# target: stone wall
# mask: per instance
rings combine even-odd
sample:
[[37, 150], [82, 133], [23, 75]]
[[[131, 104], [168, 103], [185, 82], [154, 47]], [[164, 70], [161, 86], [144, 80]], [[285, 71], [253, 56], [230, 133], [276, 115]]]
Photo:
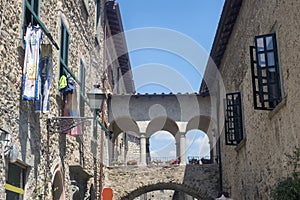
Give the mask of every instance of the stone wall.
[[139, 164], [140, 160], [140, 139], [134, 136], [132, 136], [128, 134], [127, 135], [128, 143], [127, 160], [136, 160]]
[[[86, 126], [86, 130], [81, 139], [56, 133], [48, 134], [46, 122], [49, 116], [62, 116], [62, 97], [57, 89], [59, 76], [59, 57], [60, 51], [53, 46], [53, 56], [54, 76], [50, 91], [50, 113], [46, 114], [34, 112], [33, 102], [22, 100], [21, 94], [23, 62], [24, 58], [24, 49], [22, 40], [23, 34], [22, 24], [23, 24], [24, 0], [13, 0], [7, 2], [4, 14], [3, 26], [0, 35], [0, 86], [0, 117], [1, 115], [0, 128], [4, 127], [4, 120], [9, 130], [12, 141], [15, 143], [20, 151], [18, 159], [19, 163], [29, 166], [28, 171], [28, 176], [25, 188], [25, 199], [30, 199], [39, 194], [48, 199], [52, 198], [51, 184], [55, 175], [55, 169], [62, 170], [65, 195], [65, 199], [71, 199], [71, 183], [69, 165], [79, 165], [91, 176], [95, 177], [94, 187], [98, 189], [99, 172], [100, 163], [91, 147], [92, 130], [90, 126]], [[103, 40], [98, 43], [95, 39], [95, 1], [88, 0], [88, 13], [83, 3], [83, 0], [71, 1], [50, 0], [40, 2], [40, 18], [47, 28], [58, 45], [60, 45], [60, 35], [61, 19], [65, 24], [70, 34], [69, 59], [68, 66], [79, 79], [80, 75], [80, 58], [84, 62], [86, 69], [86, 92], [97, 82], [101, 83], [101, 77], [104, 70], [99, 66], [103, 66]], [[0, 186], [0, 199], [5, 199], [5, 195], [3, 179], [1, 179]], [[0, 175], [4, 178], [5, 170], [0, 160]], [[96, 152], [99, 152], [100, 142], [100, 136], [96, 140]], [[48, 44], [50, 42], [44, 33], [43, 38], [43, 43]], [[92, 114], [86, 104], [86, 116], [90, 117]], [[83, 147], [79, 151], [81, 142], [79, 140], [83, 141]], [[79, 161], [84, 154], [84, 162]], [[100, 29], [100, 35], [103, 37], [102, 29]], [[0, 5], [1, 11], [3, 6], [2, 1]], [[98, 135], [100, 135], [100, 127], [98, 128]], [[79, 91], [79, 84], [77, 88]]]
[[104, 187], [109, 187], [113, 189], [114, 199], [132, 199], [145, 193], [157, 190], [176, 190], [190, 195], [200, 199], [212, 199], [217, 196], [218, 190], [218, 166], [213, 164], [211, 165], [191, 165], [181, 166], [177, 165], [165, 167], [149, 167], [133, 166], [121, 167], [105, 168], [105, 183]]
[[[286, 162], [287, 160], [285, 154], [290, 154], [293, 150], [295, 146], [299, 146], [300, 142], [299, 131], [300, 107], [299, 76], [300, 72], [299, 63], [300, 41], [299, 37], [300, 19], [300, 2], [296, 0], [284, 1], [276, 1], [272, 0], [258, 1], [244, 0], [224, 55], [221, 64], [220, 69], [227, 92], [235, 92], [240, 91], [242, 94], [242, 104], [245, 140], [237, 147], [225, 146], [224, 135], [221, 136], [222, 140], [223, 184], [224, 190], [230, 192], [233, 199], [270, 199], [270, 190], [279, 179], [290, 175], [291, 171]], [[253, 103], [250, 64], [250, 57], [249, 46], [254, 44], [254, 36], [276, 32], [278, 50], [279, 48], [279, 63], [282, 75], [283, 101], [272, 111], [264, 111], [254, 110]]]

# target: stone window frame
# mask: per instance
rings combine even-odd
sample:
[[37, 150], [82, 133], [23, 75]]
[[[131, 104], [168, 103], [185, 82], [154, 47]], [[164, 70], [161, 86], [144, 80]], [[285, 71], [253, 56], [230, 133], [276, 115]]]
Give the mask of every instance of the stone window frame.
[[227, 93], [226, 95], [225, 108], [225, 141], [226, 145], [237, 145], [244, 139], [243, 120], [241, 93], [239, 92], [235, 92], [233, 93]]
[[[22, 199], [24, 198], [25, 188], [28, 172], [28, 166], [24, 165], [23, 164], [19, 162], [14, 162], [16, 163], [9, 163], [8, 165], [8, 169], [6, 179], [5, 190], [6, 188], [6, 198], [8, 198], [8, 193], [15, 194], [19, 194], [18, 197], [19, 195], [18, 199]], [[20, 185], [15, 185], [17, 184], [13, 181], [9, 179], [12, 178], [9, 176], [10, 172], [9, 170], [12, 168], [14, 167], [12, 166], [19, 168], [20, 172], [21, 173], [18, 181]]]
[[[282, 92], [281, 75], [279, 65], [279, 61], [276, 32], [268, 34], [260, 35], [254, 37], [255, 46], [250, 46], [250, 55], [251, 67], [252, 83], [253, 93], [254, 109], [259, 110], [273, 110], [282, 100]], [[272, 41], [267, 43], [267, 40]], [[270, 47], [267, 45], [270, 44]]]

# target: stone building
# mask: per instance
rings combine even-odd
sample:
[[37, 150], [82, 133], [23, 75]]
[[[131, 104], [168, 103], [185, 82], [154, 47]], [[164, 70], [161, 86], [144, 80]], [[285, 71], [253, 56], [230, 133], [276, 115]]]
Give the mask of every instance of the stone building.
[[[295, 0], [285, 1], [275, 1], [271, 0], [261, 1], [239, 0], [226, 0], [210, 54], [212, 59], [219, 69], [226, 92], [222, 97], [226, 100], [226, 104], [220, 103], [219, 125], [221, 133], [221, 141], [222, 181], [223, 191], [231, 193], [231, 198], [240, 200], [247, 199], [270, 199], [270, 191], [279, 180], [291, 175], [291, 166], [288, 167], [286, 154], [291, 154], [295, 148], [299, 146], [300, 141], [299, 132], [300, 107], [299, 98], [300, 94], [299, 87], [299, 80], [300, 68], [298, 67], [300, 47], [299, 35], [300, 25], [300, 2]], [[210, 94], [204, 82], [199, 90], [204, 94]], [[210, 62], [206, 71], [206, 76], [209, 76]], [[225, 122], [225, 126], [221, 119]]]
[[[0, 86], [0, 129], [1, 136], [0, 147], [1, 151], [0, 168], [0, 199], [99, 199], [102, 186], [102, 166], [107, 164], [107, 151], [108, 143], [106, 139], [108, 134], [106, 127], [107, 109], [106, 104], [93, 122], [93, 114], [90, 109], [87, 93], [97, 83], [109, 93], [131, 93], [135, 91], [130, 70], [130, 64], [126, 50], [126, 44], [124, 35], [120, 35], [112, 40], [106, 39], [123, 31], [120, 15], [117, 3], [113, 1], [97, 0], [52, 0], [48, 1], [30, 0], [17, 0], [7, 1], [0, 1]], [[40, 64], [43, 60], [45, 68], [40, 67], [41, 73], [35, 73], [36, 80], [41, 80], [43, 91], [49, 91], [49, 108], [38, 110], [37, 101], [38, 92], [34, 94], [34, 100], [24, 100], [24, 85], [22, 81], [29, 80], [24, 65], [26, 61], [25, 44], [24, 40], [28, 34], [28, 30], [33, 31], [41, 30], [43, 33], [41, 45]], [[59, 90], [64, 79], [63, 74], [71, 87], [71, 92], [67, 93], [65, 89]], [[53, 79], [49, 90], [45, 86], [44, 77]], [[34, 46], [38, 41], [31, 37], [30, 41]], [[47, 105], [45, 98], [41, 97], [44, 103], [43, 105]]]

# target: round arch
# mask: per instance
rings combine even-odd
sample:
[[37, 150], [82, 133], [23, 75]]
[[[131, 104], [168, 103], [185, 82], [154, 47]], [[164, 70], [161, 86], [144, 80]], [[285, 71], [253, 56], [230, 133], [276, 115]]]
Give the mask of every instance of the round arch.
[[200, 115], [194, 117], [189, 120], [187, 125], [186, 128], [186, 133], [192, 130], [200, 130], [206, 134], [209, 140], [210, 152], [210, 161], [214, 163], [214, 159], [217, 154], [216, 146], [217, 140], [215, 132], [217, 130], [217, 126], [215, 121], [209, 116], [204, 115]]
[[55, 166], [54, 164], [54, 168], [51, 170], [53, 173], [54, 174], [52, 178], [52, 186], [51, 191], [53, 195], [53, 200], [65, 200], [65, 194], [64, 181], [63, 170], [61, 162], [59, 161]]
[[194, 197], [200, 200], [203, 199], [212, 199], [212, 198], [205, 189], [197, 189], [197, 190], [186, 186], [182, 184], [174, 183], [159, 183], [157, 184], [149, 185], [138, 188], [135, 190], [129, 193], [125, 196], [124, 196], [119, 199], [124, 200], [133, 199], [142, 195], [143, 194], [154, 191], [159, 190], [172, 190], [182, 192]]
[[128, 117], [119, 117], [111, 122], [108, 128], [108, 129], [112, 134], [113, 132], [112, 138], [112, 142], [114, 142], [116, 138], [117, 138], [120, 133], [125, 132], [129, 132], [129, 131], [137, 134], [140, 132], [137, 123], [132, 119]]
[[175, 121], [167, 117], [156, 117], [158, 118], [154, 118], [148, 125], [146, 129], [146, 137], [149, 138], [152, 134], [156, 133], [156, 132], [161, 130], [170, 132], [174, 137], [179, 131], [178, 125], [177, 125]]
[[211, 117], [203, 115], [199, 115], [201, 116], [196, 116], [190, 119], [187, 124], [186, 129], [186, 133], [191, 130], [200, 130], [204, 132], [208, 137], [211, 142], [213, 137], [214, 137], [213, 133], [215, 129], [216, 131], [216, 124], [212, 118], [211, 120]]

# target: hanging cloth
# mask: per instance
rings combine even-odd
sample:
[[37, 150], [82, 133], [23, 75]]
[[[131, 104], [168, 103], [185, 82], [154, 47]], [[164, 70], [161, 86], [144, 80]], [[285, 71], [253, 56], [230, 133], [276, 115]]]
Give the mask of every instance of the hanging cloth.
[[39, 100], [35, 101], [35, 111], [37, 112], [41, 112], [45, 113], [49, 112], [49, 99], [50, 87], [53, 79], [53, 75], [52, 50], [52, 45], [48, 44], [42, 44], [41, 47], [41, 57], [39, 65], [40, 70], [40, 74], [39, 78], [40, 82], [39, 87]]
[[64, 75], [62, 75], [59, 80], [59, 86], [58, 87], [59, 91], [61, 91], [65, 88], [67, 87], [67, 77]]
[[[79, 117], [79, 105], [77, 99], [77, 92], [75, 82], [72, 77], [68, 77], [67, 79], [67, 83], [68, 83], [63, 92], [63, 94], [65, 97], [64, 112], [64, 116], [71, 117]], [[81, 125], [77, 125], [70, 130], [65, 132], [65, 134], [68, 134], [72, 136], [79, 136], [83, 134], [82, 127]]]
[[25, 56], [24, 60], [23, 77], [23, 86], [22, 90], [23, 94], [22, 95], [24, 100], [39, 100], [39, 85], [38, 87], [39, 81], [39, 66], [40, 50], [40, 46], [42, 39], [42, 32], [39, 26], [28, 26], [26, 31], [25, 42]]

